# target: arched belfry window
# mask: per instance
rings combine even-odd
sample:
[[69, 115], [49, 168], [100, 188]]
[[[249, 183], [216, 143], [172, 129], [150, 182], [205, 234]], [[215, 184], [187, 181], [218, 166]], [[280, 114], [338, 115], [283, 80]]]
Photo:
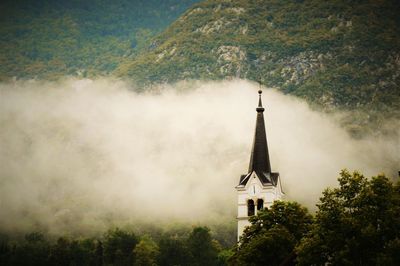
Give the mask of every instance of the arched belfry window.
[[254, 201], [250, 199], [250, 201], [249, 199], [247, 203], [248, 211], [248, 216], [253, 216], [255, 213], [255, 208]]
[[264, 203], [263, 199], [258, 199], [257, 202], [257, 210], [261, 210], [264, 209]]

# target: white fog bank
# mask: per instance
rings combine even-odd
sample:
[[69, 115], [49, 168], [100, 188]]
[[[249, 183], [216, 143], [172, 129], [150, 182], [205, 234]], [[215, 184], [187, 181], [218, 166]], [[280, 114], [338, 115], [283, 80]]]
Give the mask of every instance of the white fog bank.
[[[136, 94], [125, 82], [110, 80], [71, 80], [60, 82], [22, 82], [0, 84], [0, 228], [6, 230], [29, 230], [41, 227], [53, 231], [79, 230], [86, 231], [101, 230], [122, 221], [178, 219], [185, 222], [210, 221], [221, 219], [234, 219], [236, 214], [236, 193], [234, 188], [240, 176], [247, 171], [255, 123], [258, 85], [242, 80], [202, 83], [181, 83], [149, 93]], [[290, 200], [296, 200], [312, 208], [326, 186], [335, 186], [340, 169], [358, 170], [369, 176], [383, 172], [390, 176], [396, 176], [400, 160], [399, 153], [400, 141], [398, 136], [391, 138], [353, 140], [331, 117], [311, 110], [305, 102], [264, 87], [263, 100], [265, 110], [266, 128], [273, 171], [280, 171], [283, 188]]]

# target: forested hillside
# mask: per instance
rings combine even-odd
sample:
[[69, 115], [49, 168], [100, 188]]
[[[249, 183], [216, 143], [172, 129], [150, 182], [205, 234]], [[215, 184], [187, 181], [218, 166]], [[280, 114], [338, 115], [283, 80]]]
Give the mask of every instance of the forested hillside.
[[114, 1], [92, 0], [53, 1], [49, 0], [20, 0], [16, 1], [1, 1], [0, 6], [0, 80], [8, 79], [13, 77], [22, 78], [34, 78], [55, 79], [66, 75], [89, 76], [106, 74], [115, 69], [123, 57], [135, 55], [144, 45], [149, 38], [164, 29], [192, 4], [198, 1], [192, 0], [118, 0]]
[[342, 122], [356, 135], [368, 128], [371, 133], [377, 128], [384, 132], [383, 122], [393, 118], [398, 121], [400, 113], [400, 2], [393, 0], [372, 1], [366, 0], [355, 1], [343, 0], [324, 1], [318, 0], [209, 0], [205, 1], [187, 0], [149, 0], [120, 0], [111, 2], [99, 0], [77, 1], [5, 1], [0, 4], [0, 81], [15, 78], [57, 79], [68, 75], [86, 77], [113, 75], [132, 80], [141, 85], [163, 82], [173, 82], [187, 79], [216, 80], [234, 77], [258, 81], [269, 87], [275, 87], [284, 92], [304, 98], [310, 103], [328, 110], [341, 110], [354, 112]]
[[327, 109], [360, 110], [357, 122], [360, 126], [383, 118], [378, 114], [385, 113], [386, 117], [399, 117], [400, 101], [400, 13], [399, 2], [394, 0], [372, 1], [363, 0], [359, 1], [336, 0], [332, 1], [310, 0], [254, 0], [250, 1], [238, 0], [229, 1], [219, 0], [209, 0], [195, 5], [153, 41], [147, 52], [134, 60], [126, 59], [117, 70], [118, 75], [132, 77], [143, 82], [168, 82], [184, 79], [220, 79], [230, 77], [244, 78], [259, 81], [268, 86], [276, 87], [284, 92], [305, 98], [309, 101], [323, 106]]

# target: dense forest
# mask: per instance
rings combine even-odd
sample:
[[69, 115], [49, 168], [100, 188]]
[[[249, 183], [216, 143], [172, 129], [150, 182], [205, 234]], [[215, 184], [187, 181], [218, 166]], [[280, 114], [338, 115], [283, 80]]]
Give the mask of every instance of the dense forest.
[[367, 128], [372, 132], [375, 125], [382, 126], [383, 120], [400, 118], [400, 92], [398, 88], [400, 75], [400, 35], [399, 2], [394, 0], [374, 1], [350, 1], [290, 0], [280, 1], [270, 0], [234, 1], [214, 0], [200, 1], [190, 0], [180, 1], [174, 0], [162, 1], [122, 0], [107, 2], [99, 0], [77, 1], [3, 1], [0, 5], [0, 63], [0, 80], [20, 78], [56, 79], [69, 75], [83, 77], [92, 77], [110, 75], [128, 78], [140, 84], [150, 84], [156, 82], [173, 82], [186, 79], [215, 80], [236, 77], [253, 80], [303, 98], [327, 110], [356, 110], [355, 115], [347, 124], [352, 131], [360, 133]]
[[171, 82], [183, 79], [217, 80], [231, 77], [248, 79], [260, 82], [268, 87], [274, 87], [286, 93], [298, 96], [327, 111], [337, 110], [356, 111], [351, 118], [343, 123], [354, 135], [374, 132], [389, 118], [400, 119], [400, 79], [400, 21], [399, 17], [400, 5], [398, 1], [391, 0], [379, 1], [352, 1], [342, 0], [328, 1], [312, 0], [296, 1], [290, 0], [280, 1], [270, 0], [236, 1], [208, 0], [194, 5], [169, 27], [152, 41], [153, 46], [144, 53], [133, 60], [125, 58], [118, 67], [115, 73], [120, 76], [129, 76], [139, 82]]
[[350, 173], [343, 169], [338, 180], [339, 184], [338, 188], [328, 188], [324, 190], [315, 214], [310, 214], [306, 208], [295, 202], [285, 201], [276, 201], [270, 209], [265, 209], [250, 218], [251, 226], [246, 228], [238, 244], [223, 241], [228, 235], [223, 236], [210, 232], [209, 228], [200, 225], [192, 228], [176, 228], [172, 230], [158, 230], [154, 228], [145, 232], [136, 233], [132, 231], [115, 228], [98, 237], [84, 238], [61, 237], [49, 241], [41, 232], [28, 233], [23, 237], [13, 239], [2, 233], [0, 240], [0, 265], [195, 265], [313, 265], [400, 265], [400, 183], [394, 184], [383, 175], [367, 178], [358, 172]]
[[55, 79], [68, 75], [87, 77], [86, 76], [106, 75], [116, 68], [124, 57], [134, 57], [146, 45], [151, 37], [165, 28], [192, 4], [197, 1], [189, 0], [167, 0], [163, 1], [155, 0], [139, 0], [131, 1], [127, 0], [109, 1], [97, 0], [75, 1], [52, 1], [43, 0], [37, 1], [22, 0], [18, 1], [1, 1], [0, 6], [0, 80], [14, 78], [24, 78]]
[[154, 83], [171, 83], [186, 79], [217, 80], [235, 77], [257, 81], [265, 85], [305, 99], [315, 107], [329, 112], [338, 110], [353, 113], [341, 122], [353, 136], [359, 137], [368, 134], [393, 133], [394, 129], [383, 125], [390, 118], [394, 121], [400, 118], [400, 92], [398, 88], [400, 75], [400, 35], [399, 2], [394, 0], [374, 1], [356, 1], [338, 0], [332, 1], [308, 0], [301, 1], [289, 0], [281, 1], [269, 0], [235, 1], [213, 0], [202, 1], [190, 0], [180, 1], [174, 0], [162, 1], [122, 0], [107, 2], [99, 0], [77, 1], [36, 1], [23, 0], [0, 2], [0, 80], [25, 79], [46, 79], [55, 80], [68, 76], [86, 77], [113, 76], [128, 79], [145, 88]]

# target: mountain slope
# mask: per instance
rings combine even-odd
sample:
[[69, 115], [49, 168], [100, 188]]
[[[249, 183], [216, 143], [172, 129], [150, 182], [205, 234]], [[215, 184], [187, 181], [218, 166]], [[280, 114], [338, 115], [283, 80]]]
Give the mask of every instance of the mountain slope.
[[166, 27], [191, 5], [199, 1], [191, 0], [124, 0], [106, 1], [102, 0], [68, 1], [34, 0], [19, 0], [17, 1], [1, 1], [0, 6], [0, 80], [12, 77], [23, 78], [40, 78], [53, 79], [65, 75], [92, 75], [109, 73], [117, 66], [124, 56], [135, 55], [145, 44], [148, 39]]
[[[142, 82], [168, 82], [183, 79], [219, 79], [229, 77], [236, 77], [258, 80], [268, 86], [278, 87], [282, 91], [296, 95], [328, 108], [354, 109], [380, 111], [399, 117], [400, 101], [400, 16], [400, 3], [395, 0], [369, 1], [362, 0], [358, 1], [337, 0], [333, 1], [311, 0], [234, 0], [230, 1], [218, 0], [208, 0], [193, 6], [161, 34], [155, 38], [146, 52], [133, 60], [126, 58], [115, 71], [118, 76], [128, 76]], [[374, 112], [369, 112], [364, 118], [366, 124]]]

